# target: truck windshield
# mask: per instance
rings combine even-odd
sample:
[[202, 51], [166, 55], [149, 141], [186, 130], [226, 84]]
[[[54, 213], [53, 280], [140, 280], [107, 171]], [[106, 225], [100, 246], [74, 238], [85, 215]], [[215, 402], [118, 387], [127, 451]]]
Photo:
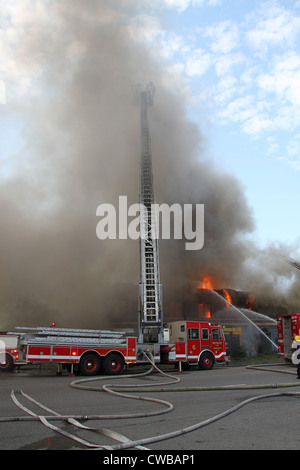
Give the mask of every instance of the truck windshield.
[[219, 328], [215, 328], [217, 329], [212, 329], [212, 339], [215, 340], [221, 340], [222, 338], [222, 333]]

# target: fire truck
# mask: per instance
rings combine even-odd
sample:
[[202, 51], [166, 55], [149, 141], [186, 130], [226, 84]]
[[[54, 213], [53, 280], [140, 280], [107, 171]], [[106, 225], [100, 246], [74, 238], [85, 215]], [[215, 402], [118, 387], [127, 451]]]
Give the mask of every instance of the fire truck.
[[293, 339], [296, 335], [300, 336], [300, 313], [297, 314], [281, 315], [277, 317], [278, 341], [278, 356], [283, 357], [286, 362], [291, 362], [292, 351], [291, 347]]
[[8, 339], [14, 338], [15, 346], [7, 349], [5, 358], [0, 365], [1, 370], [9, 370], [15, 365], [43, 363], [51, 362], [66, 367], [72, 372], [79, 372], [85, 375], [96, 375], [101, 371], [113, 375], [120, 374], [125, 365], [137, 364], [146, 361], [145, 351], [150, 351], [156, 363], [170, 363], [190, 365], [198, 364], [201, 369], [211, 369], [215, 363], [226, 360], [226, 344], [221, 326], [199, 321], [177, 321], [164, 325], [162, 306], [162, 287], [160, 283], [156, 218], [152, 210], [155, 206], [150, 135], [148, 117], [148, 107], [153, 105], [154, 87], [150, 82], [144, 91], [139, 84], [135, 89], [134, 101], [140, 108], [140, 140], [141, 144], [140, 161], [140, 224], [142, 236], [140, 238], [140, 272], [138, 332], [137, 336], [131, 336], [121, 331], [56, 328], [17, 328], [15, 332], [4, 335], [0, 338], [4, 343]]
[[195, 365], [204, 370], [209, 370], [217, 363], [225, 362], [227, 358], [226, 353], [226, 345], [222, 326], [198, 321], [171, 321], [164, 330], [164, 341], [160, 343], [138, 343], [136, 336], [128, 336], [126, 332], [121, 332], [106, 330], [94, 330], [59, 328], [54, 327], [42, 328], [17, 327], [15, 332], [10, 332], [0, 336], [1, 340], [7, 345], [5, 358], [0, 365], [1, 371], [10, 371], [16, 366], [51, 363], [58, 366], [58, 371], [65, 367], [70, 373], [79, 373], [86, 376], [91, 376], [103, 373], [110, 375], [121, 374], [126, 365], [138, 365], [146, 362], [143, 351], [150, 350], [156, 363], [165, 364], [181, 364], [186, 368]]

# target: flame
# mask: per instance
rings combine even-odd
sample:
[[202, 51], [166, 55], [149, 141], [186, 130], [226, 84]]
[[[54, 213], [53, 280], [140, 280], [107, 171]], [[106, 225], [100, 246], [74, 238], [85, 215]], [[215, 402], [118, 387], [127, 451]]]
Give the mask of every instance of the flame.
[[[198, 288], [199, 289], [205, 289], [214, 290], [215, 288], [213, 279], [211, 275], [205, 275], [199, 283]], [[226, 303], [227, 310], [232, 302], [232, 299], [228, 291], [224, 289], [223, 290], [223, 294], [224, 298], [227, 302]], [[210, 312], [206, 312], [207, 316], [211, 317], [210, 316]]]
[[228, 309], [230, 305], [229, 303], [232, 303], [232, 299], [228, 291], [224, 289], [223, 288], [224, 297], [227, 302], [226, 303], [226, 308]]
[[[198, 289], [207, 290], [214, 290], [214, 286], [212, 276], [208, 275], [202, 278], [197, 287]], [[198, 313], [200, 318], [210, 319], [211, 317], [211, 306], [208, 304], [198, 304]]]
[[205, 317], [206, 319], [210, 319], [211, 317], [211, 312], [210, 305], [205, 305]]
[[199, 286], [198, 284], [198, 289], [207, 289], [214, 290], [213, 281], [211, 276], [205, 276], [200, 282]]
[[199, 318], [203, 318], [210, 319], [211, 317], [211, 309], [209, 304], [198, 304], [198, 314]]
[[253, 305], [254, 307], [255, 301], [255, 295], [253, 294], [252, 293], [248, 299], [247, 299], [246, 303], [246, 307], [250, 310], [252, 310]]

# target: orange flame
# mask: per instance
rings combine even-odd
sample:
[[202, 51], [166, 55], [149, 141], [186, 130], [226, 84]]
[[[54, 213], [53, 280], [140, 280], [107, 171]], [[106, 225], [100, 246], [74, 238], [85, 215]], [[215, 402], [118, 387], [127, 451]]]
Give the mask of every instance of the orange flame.
[[198, 286], [198, 289], [209, 289], [213, 290], [214, 288], [212, 278], [211, 276], [205, 276], [200, 282]]
[[210, 305], [208, 304], [198, 304], [198, 315], [200, 318], [204, 318], [203, 317], [207, 319], [211, 318], [211, 312]]
[[227, 302], [226, 304], [226, 308], [228, 309], [230, 305], [228, 304], [233, 302], [232, 301], [232, 300], [230, 295], [228, 291], [224, 289], [223, 288], [224, 297]]
[[250, 310], [251, 310], [255, 303], [255, 295], [252, 294], [247, 300], [246, 303], [246, 307]]

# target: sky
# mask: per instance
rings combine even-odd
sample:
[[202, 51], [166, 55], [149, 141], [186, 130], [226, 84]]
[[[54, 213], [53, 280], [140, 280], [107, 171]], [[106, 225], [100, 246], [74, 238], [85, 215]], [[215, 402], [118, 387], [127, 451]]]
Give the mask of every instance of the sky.
[[207, 155], [216, 160], [220, 167], [238, 177], [244, 187], [245, 194], [252, 209], [256, 223], [256, 229], [253, 237], [262, 248], [270, 243], [290, 243], [297, 248], [300, 242], [300, 222], [298, 206], [300, 198], [299, 174], [300, 168], [300, 2], [291, 0], [157, 0], [150, 2], [140, 2], [141, 8], [140, 15], [134, 19], [140, 25], [140, 38], [154, 50], [159, 49], [166, 59], [171, 76], [170, 85], [186, 94], [186, 101], [191, 119], [197, 123], [203, 135]]
[[[300, 0], [138, 0], [130, 20], [133, 33], [138, 41], [147, 47], [151, 53], [165, 61], [166, 81], [170, 87], [184, 97], [189, 116], [199, 127], [205, 144], [204, 150], [208, 157], [214, 159], [223, 170], [239, 177], [256, 222], [256, 230], [252, 235], [256, 243], [262, 247], [272, 243], [288, 243], [298, 248], [300, 241], [300, 220], [298, 212], [300, 189], [298, 182], [300, 171]], [[9, 114], [10, 102], [26, 101], [26, 94], [39, 93], [34, 87], [43, 65], [35, 65], [23, 71], [16, 65], [4, 46], [4, 41], [8, 41], [12, 51], [17, 34], [9, 27], [4, 4], [0, 9], [1, 26], [6, 33], [2, 38], [2, 53], [0, 69], [0, 131], [2, 174], [10, 174], [14, 169], [14, 157], [22, 147], [22, 118]], [[16, 26], [30, 16], [30, 9], [26, 8], [27, 1], [18, 2], [8, 1], [10, 13], [16, 16]], [[52, 23], [47, 16], [47, 1], [37, 3], [41, 26]], [[122, 0], [116, 3], [124, 15], [130, 15], [131, 0]]]

